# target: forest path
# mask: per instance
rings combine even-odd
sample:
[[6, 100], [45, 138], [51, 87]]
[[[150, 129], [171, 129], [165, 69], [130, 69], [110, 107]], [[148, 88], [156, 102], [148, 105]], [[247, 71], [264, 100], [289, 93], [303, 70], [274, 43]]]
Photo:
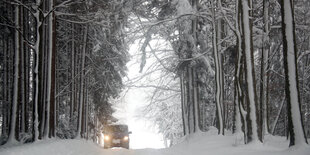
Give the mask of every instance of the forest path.
[[0, 147], [0, 155], [204, 155], [208, 154], [219, 155], [290, 155], [292, 154], [297, 155], [309, 155], [310, 150], [310, 146], [304, 146], [288, 148], [288, 142], [285, 137], [271, 136], [265, 137], [265, 144], [249, 144], [245, 145], [240, 142], [236, 146], [236, 135], [231, 135], [221, 136], [217, 135], [217, 131], [215, 129], [205, 133], [198, 133], [186, 138], [180, 143], [170, 148], [160, 149], [129, 149], [129, 150], [120, 148], [112, 149], [104, 149], [100, 146], [95, 144], [91, 141], [71, 139], [66, 140], [56, 139], [41, 141], [35, 143], [13, 146]]

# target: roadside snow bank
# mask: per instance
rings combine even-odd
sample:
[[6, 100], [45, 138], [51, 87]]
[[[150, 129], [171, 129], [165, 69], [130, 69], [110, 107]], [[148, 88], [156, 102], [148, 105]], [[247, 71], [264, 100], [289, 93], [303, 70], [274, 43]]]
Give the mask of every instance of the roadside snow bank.
[[176, 155], [188, 155], [192, 154], [199, 155], [211, 154], [222, 155], [250, 155], [248, 154], [255, 155], [289, 155], [293, 154], [300, 155], [310, 155], [310, 146], [303, 146], [288, 148], [288, 142], [285, 137], [271, 136], [265, 136], [265, 143], [254, 144], [256, 143], [250, 144], [245, 145], [241, 144], [236, 145], [235, 139], [236, 139], [235, 135], [230, 134], [226, 132], [227, 135], [223, 136], [217, 134], [217, 129], [211, 127], [210, 131], [203, 133], [205, 132], [194, 134], [189, 137], [184, 138], [183, 142], [167, 150]]
[[46, 141], [40, 141], [36, 143], [31, 144], [27, 144], [19, 146], [8, 147], [0, 149], [0, 155], [79, 155], [102, 154], [102, 149], [91, 142], [88, 142], [84, 140], [48, 140]]

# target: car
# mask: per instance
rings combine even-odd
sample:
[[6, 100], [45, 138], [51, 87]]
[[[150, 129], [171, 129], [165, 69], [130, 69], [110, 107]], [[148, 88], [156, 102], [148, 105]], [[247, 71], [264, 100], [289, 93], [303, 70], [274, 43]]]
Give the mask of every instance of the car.
[[129, 141], [130, 143], [129, 134], [133, 133], [128, 131], [128, 126], [126, 125], [120, 124], [118, 125], [110, 125], [106, 126], [103, 132], [104, 136], [104, 148], [107, 149], [114, 147], [120, 147], [124, 148], [129, 149]]

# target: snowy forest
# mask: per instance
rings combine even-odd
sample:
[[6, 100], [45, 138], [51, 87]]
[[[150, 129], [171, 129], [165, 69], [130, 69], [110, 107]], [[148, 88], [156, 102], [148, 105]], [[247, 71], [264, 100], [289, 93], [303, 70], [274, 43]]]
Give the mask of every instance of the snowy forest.
[[[287, 137], [290, 146], [305, 145], [310, 137], [310, 25], [310, 1], [306, 0], [96, 0], [0, 0], [0, 145], [22, 144], [55, 138], [64, 139], [86, 139], [99, 143], [100, 135], [106, 124], [119, 121], [114, 117], [113, 100], [121, 97], [123, 92], [132, 88], [148, 88], [149, 102], [142, 112], [142, 116], [153, 121], [170, 146], [177, 144], [182, 137], [209, 130], [216, 126], [218, 135], [235, 134], [237, 144], [264, 143], [266, 135]], [[133, 57], [138, 60], [141, 74], [137, 78], [126, 80], [128, 70], [126, 65]], [[137, 44], [136, 55], [130, 55], [129, 49], [133, 44]]]

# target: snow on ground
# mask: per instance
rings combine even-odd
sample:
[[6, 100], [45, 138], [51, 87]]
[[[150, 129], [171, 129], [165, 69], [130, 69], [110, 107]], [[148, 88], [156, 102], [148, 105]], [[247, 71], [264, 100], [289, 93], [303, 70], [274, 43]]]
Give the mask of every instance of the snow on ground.
[[135, 150], [115, 149], [106, 150], [88, 141], [82, 140], [51, 140], [43, 141], [33, 144], [27, 144], [20, 146], [16, 146], [0, 148], [0, 155], [205, 155], [207, 154], [222, 155], [292, 155], [290, 154], [299, 155], [310, 155], [310, 147], [307, 146], [288, 148], [288, 141], [286, 141], [285, 137], [278, 137], [270, 136], [266, 137], [266, 142], [262, 144], [234, 145], [235, 139], [233, 135], [225, 136], [221, 136], [217, 135], [217, 130], [213, 129], [206, 133], [198, 133], [186, 138], [179, 144], [171, 148], [161, 149], [139, 149]]

